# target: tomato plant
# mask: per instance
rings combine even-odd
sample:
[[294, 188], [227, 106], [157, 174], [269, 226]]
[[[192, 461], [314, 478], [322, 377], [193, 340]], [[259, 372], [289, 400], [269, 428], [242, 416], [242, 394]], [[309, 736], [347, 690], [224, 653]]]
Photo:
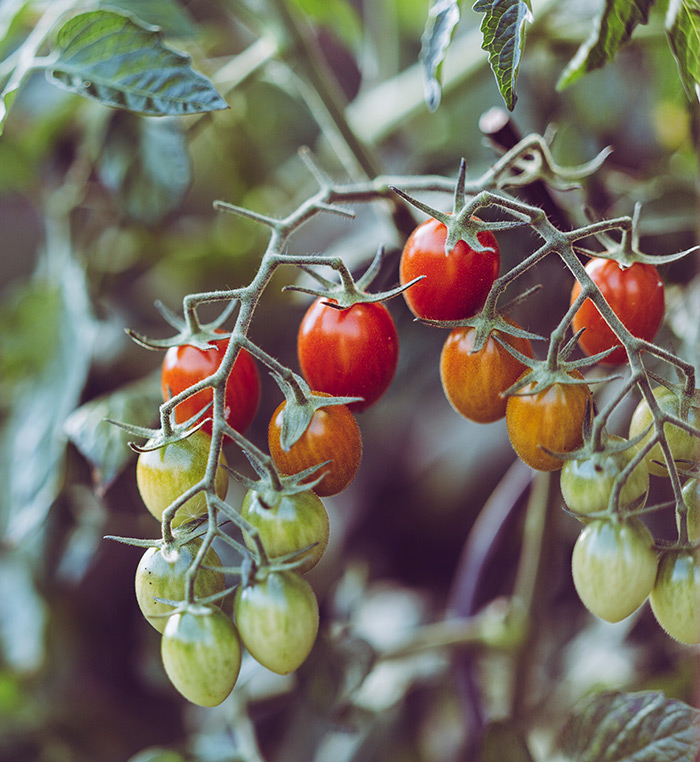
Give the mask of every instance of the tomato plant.
[[[211, 342], [212, 349], [204, 350], [191, 345], [185, 345], [169, 348], [165, 354], [161, 368], [161, 388], [163, 399], [167, 400], [216, 372], [222, 361], [229, 342], [228, 338]], [[225, 417], [228, 424], [237, 431], [244, 432], [252, 421], [258, 408], [260, 396], [260, 379], [254, 360], [246, 350], [241, 347], [227, 380], [225, 390]], [[183, 422], [196, 415], [212, 401], [213, 393], [211, 389], [205, 389], [188, 397], [174, 408], [175, 422]], [[207, 422], [203, 428], [211, 435], [211, 423]]]
[[174, 687], [188, 700], [201, 706], [211, 707], [220, 704], [229, 695], [237, 680], [241, 663], [241, 650], [239, 638], [232, 621], [219, 609], [207, 607], [175, 613], [168, 618], [161, 642], [161, 655], [165, 670]]
[[[622, 267], [614, 260], [595, 257], [589, 261], [585, 269], [617, 317], [635, 337], [649, 341], [653, 340], [663, 320], [665, 305], [664, 288], [657, 269], [653, 265], [637, 262], [628, 267]], [[574, 333], [585, 327], [585, 330], [579, 339], [579, 344], [586, 354], [591, 355], [604, 351], [621, 343], [592, 301], [588, 298], [576, 313], [572, 322]], [[613, 365], [625, 362], [627, 355], [624, 347], [620, 347], [599, 362], [603, 364]], [[581, 292], [581, 286], [577, 281], [572, 288], [571, 299], [572, 305]]]
[[[566, 461], [561, 469], [560, 484], [562, 495], [569, 509], [577, 513], [585, 515], [607, 510], [615, 481], [637, 453], [637, 449], [632, 446], [622, 450], [594, 452], [585, 457]], [[649, 476], [647, 466], [643, 460], [628, 476], [620, 492], [619, 506], [623, 509], [648, 494]], [[624, 442], [621, 437], [609, 436], [610, 443], [619, 443]]]
[[379, 303], [358, 303], [341, 310], [327, 305], [325, 299], [319, 297], [311, 305], [302, 319], [297, 336], [297, 353], [302, 372], [310, 387], [338, 397], [363, 397], [362, 401], [350, 403], [348, 407], [354, 412], [362, 411], [375, 403], [384, 393], [391, 383], [398, 363], [399, 341], [394, 321], [386, 307]]
[[[154, 599], [157, 598], [175, 601], [185, 600], [185, 575], [201, 545], [201, 539], [194, 539], [165, 552], [162, 548], [153, 547], [146, 550], [137, 567], [135, 578], [135, 588], [138, 604], [145, 618], [157, 630], [163, 634], [168, 619], [167, 615], [173, 611], [172, 607]], [[218, 571], [200, 567], [196, 578], [194, 592], [197, 597], [204, 598], [223, 591], [225, 587], [224, 574]], [[209, 548], [203, 559], [203, 566], [222, 566], [219, 557], [214, 548]]]
[[[266, 552], [271, 559], [289, 554], [313, 546], [302, 555], [303, 563], [295, 569], [301, 573], [307, 572], [317, 564], [327, 547], [329, 536], [329, 519], [325, 508], [319, 497], [312, 491], [297, 492], [289, 494], [272, 490], [261, 492], [249, 490], [242, 503], [241, 515], [257, 529]], [[249, 547], [254, 547], [251, 539], [246, 532], [245, 539]]]
[[306, 659], [316, 639], [319, 623], [319, 615], [316, 597], [310, 585], [297, 573], [290, 571], [269, 572], [264, 579], [255, 581], [247, 586], [239, 586], [234, 597], [234, 617], [242, 642], [255, 660], [272, 671], [281, 674], [289, 674], [298, 668]]
[[[200, 429], [192, 433], [186, 438], [166, 445], [158, 449], [144, 451], [138, 455], [136, 473], [138, 489], [147, 508], [158, 520], [162, 519], [163, 512], [175, 500], [204, 477], [212, 437]], [[204, 492], [200, 492], [185, 502], [176, 512], [172, 525], [176, 526], [207, 512], [206, 498]], [[225, 497], [228, 485], [228, 473], [222, 468], [218, 468], [216, 475], [216, 491], [219, 497]], [[225, 456], [222, 452], [218, 463], [226, 464]]]
[[686, 644], [700, 644], [700, 550], [668, 549], [661, 554], [657, 577], [650, 595], [651, 608], [658, 622], [670, 636]]
[[610, 622], [618, 622], [630, 615], [642, 605], [650, 593], [656, 576], [657, 558], [653, 545], [653, 537], [645, 525], [637, 518], [622, 519], [595, 519], [582, 530], [575, 544], [572, 556], [572, 574], [577, 593], [586, 607], [598, 617]]
[[360, 465], [362, 453], [362, 441], [359, 427], [351, 411], [344, 405], [330, 405], [316, 410], [306, 430], [287, 452], [281, 448], [281, 439], [282, 415], [287, 401], [281, 403], [272, 415], [268, 429], [269, 450], [276, 467], [284, 474], [295, 474], [326, 461], [331, 461], [324, 467], [325, 477], [312, 489], [321, 497], [334, 495], [345, 489], [355, 477]]
[[[582, 428], [586, 413], [591, 403], [591, 395], [587, 385], [575, 385], [556, 382], [551, 386], [533, 394], [527, 392], [534, 387], [532, 383], [523, 388], [515, 395], [509, 397], [506, 406], [506, 424], [511, 445], [520, 459], [535, 470], [548, 471], [558, 470], [564, 464], [561, 459], [549, 454], [545, 449], [555, 452], [567, 452], [577, 449], [583, 442]], [[576, 371], [571, 377], [582, 378]], [[526, 377], [529, 370], [521, 377]]]
[[687, 517], [688, 537], [690, 542], [694, 543], [700, 540], [700, 480], [693, 478], [687, 481], [683, 486], [682, 493], [687, 509]]
[[[700, 455], [700, 439], [675, 425], [665, 423], [664, 430], [674, 460], [678, 468], [687, 468], [698, 462]], [[632, 416], [629, 431], [630, 438], [642, 435], [649, 427], [653, 420], [651, 411], [646, 399], [642, 399], [638, 404]], [[678, 416], [680, 411], [680, 401], [677, 394], [661, 385], [653, 390], [653, 394], [662, 411]], [[657, 443], [645, 456], [650, 474], [658, 476], [669, 476], [661, 446]], [[700, 408], [690, 405], [687, 421], [696, 428], [700, 427]], [[652, 428], [642, 440], [640, 446], [654, 436], [654, 432]]]
[[480, 423], [489, 423], [504, 417], [508, 399], [502, 394], [528, 369], [500, 344], [495, 335], [524, 355], [533, 357], [530, 340], [498, 331], [491, 333], [481, 349], [473, 352], [475, 329], [471, 327], [458, 327], [451, 331], [443, 346], [440, 361], [440, 376], [445, 395], [455, 410], [467, 419]]
[[400, 260], [399, 275], [401, 284], [405, 284], [420, 276], [424, 278], [402, 293], [413, 314], [420, 318], [438, 320], [459, 320], [473, 316], [481, 309], [500, 270], [500, 252], [494, 235], [489, 230], [478, 233], [477, 238], [485, 250], [477, 252], [461, 239], [447, 255], [445, 249], [447, 230], [446, 225], [431, 217], [415, 229], [406, 241]]

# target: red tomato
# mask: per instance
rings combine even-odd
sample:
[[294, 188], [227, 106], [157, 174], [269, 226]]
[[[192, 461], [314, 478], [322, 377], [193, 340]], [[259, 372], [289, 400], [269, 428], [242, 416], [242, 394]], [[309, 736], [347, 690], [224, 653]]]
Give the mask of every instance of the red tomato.
[[[212, 342], [213, 348], [209, 350], [202, 350], [190, 345], [172, 347], [166, 352], [161, 369], [161, 388], [164, 401], [214, 373], [221, 363], [228, 344], [228, 338]], [[258, 407], [260, 396], [260, 381], [258, 371], [253, 359], [245, 349], [241, 349], [236, 359], [226, 384], [225, 399], [225, 412], [226, 420], [231, 427], [242, 433], [251, 423]], [[175, 421], [182, 422], [195, 415], [210, 403], [213, 397], [212, 389], [205, 389], [191, 396], [175, 407]], [[209, 422], [203, 428], [211, 435], [211, 423]], [[207, 415], [212, 416], [211, 409]]]
[[405, 291], [403, 295], [411, 311], [419, 318], [439, 320], [459, 320], [473, 316], [481, 309], [500, 270], [500, 252], [494, 235], [487, 231], [478, 233], [478, 239], [488, 250], [476, 253], [466, 242], [460, 240], [448, 255], [445, 254], [447, 227], [432, 217], [417, 227], [407, 240], [400, 259], [400, 283], [404, 284], [421, 275], [427, 276]]
[[[456, 411], [468, 419], [480, 423], [493, 422], [505, 416], [508, 399], [502, 395], [522, 374], [527, 368], [504, 348], [491, 333], [481, 350], [473, 352], [475, 330], [471, 327], [458, 327], [451, 331], [443, 347], [440, 362], [440, 375], [444, 391], [449, 401]], [[533, 356], [530, 341], [526, 338], [520, 338], [498, 331], [498, 336], [521, 353], [529, 357]]]
[[276, 467], [284, 474], [295, 474], [328, 460], [332, 461], [324, 467], [325, 475], [322, 481], [312, 489], [320, 497], [335, 495], [345, 489], [355, 477], [361, 461], [362, 445], [360, 429], [351, 411], [344, 405], [335, 405], [319, 408], [314, 414], [308, 427], [299, 440], [287, 451], [282, 449], [280, 440], [283, 410], [286, 404], [286, 400], [276, 410], [271, 419], [268, 430], [268, 438], [270, 454]]
[[[662, 322], [665, 307], [664, 288], [657, 269], [652, 265], [636, 263], [624, 269], [615, 261], [593, 257], [584, 268], [599, 289], [613, 311], [625, 326], [635, 337], [648, 341], [652, 341]], [[590, 356], [620, 344], [619, 340], [610, 328], [592, 301], [587, 299], [573, 318], [572, 327], [575, 333], [582, 328], [586, 329], [579, 339], [579, 344], [584, 352]], [[615, 365], [623, 362], [628, 358], [625, 349], [621, 346], [602, 360], [600, 364]], [[572, 304], [581, 292], [581, 286], [577, 281], [572, 289], [571, 298]]]
[[301, 370], [310, 387], [334, 396], [361, 396], [364, 401], [348, 404], [354, 413], [366, 409], [379, 399], [391, 383], [397, 366], [399, 346], [398, 335], [392, 317], [384, 305], [377, 303], [357, 303], [343, 311], [327, 306], [322, 298], [317, 298], [307, 311], [299, 327], [297, 347]]

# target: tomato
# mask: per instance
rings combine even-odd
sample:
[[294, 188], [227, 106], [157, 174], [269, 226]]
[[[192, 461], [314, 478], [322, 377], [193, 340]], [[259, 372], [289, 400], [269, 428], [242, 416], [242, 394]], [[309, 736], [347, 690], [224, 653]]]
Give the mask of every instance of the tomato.
[[[168, 600], [183, 601], [185, 596], [185, 576], [201, 544], [201, 539], [195, 539], [166, 553], [161, 548], [153, 547], [146, 550], [139, 563], [135, 577], [135, 587], [137, 600], [142, 613], [147, 620], [156, 630], [163, 633], [168, 619], [166, 615], [172, 611], [172, 607], [155, 600], [156, 597]], [[195, 596], [204, 598], [223, 591], [225, 587], [224, 573], [200, 567], [195, 583]], [[221, 566], [221, 561], [212, 547], [204, 555], [203, 566]]]
[[[675, 462], [679, 468], [686, 468], [694, 463], [698, 463], [700, 456], [700, 440], [679, 427], [666, 423], [663, 428]], [[647, 429], [652, 422], [652, 416], [648, 403], [643, 398], [635, 409], [630, 424], [629, 435], [630, 439], [640, 435]], [[663, 386], [659, 386], [653, 390], [653, 394], [659, 406], [664, 412], [679, 416], [679, 400], [675, 393]], [[658, 443], [646, 455], [646, 460], [650, 474], [658, 476], [668, 476], [662, 449]], [[696, 428], [700, 428], [700, 407], [690, 406], [687, 421]], [[653, 437], [654, 433], [653, 427], [641, 442], [640, 446]]]
[[[191, 345], [172, 347], [167, 350], [161, 366], [161, 388], [163, 399], [167, 400], [216, 372], [222, 361], [229, 342], [228, 338], [212, 342], [212, 349], [203, 350]], [[260, 397], [260, 379], [254, 360], [245, 349], [240, 349], [226, 383], [224, 408], [226, 421], [234, 429], [242, 433], [246, 430], [252, 421], [258, 408]], [[175, 422], [184, 422], [204, 409], [213, 400], [213, 390], [205, 389], [189, 397], [175, 407]], [[211, 435], [211, 422], [207, 422], [203, 428]], [[211, 408], [207, 415], [212, 418]]]
[[347, 406], [354, 412], [364, 410], [376, 402], [384, 393], [392, 381], [398, 362], [399, 344], [397, 331], [391, 315], [382, 303], [357, 303], [342, 311], [326, 305], [321, 297], [312, 303], [301, 322], [297, 339], [298, 358], [303, 375], [312, 388], [339, 397], [362, 397], [363, 401], [351, 403]]
[[630, 615], [643, 604], [652, 589], [656, 575], [657, 558], [653, 545], [653, 537], [645, 525], [637, 518], [622, 519], [595, 519], [582, 530], [575, 544], [572, 556], [572, 574], [577, 593], [584, 604], [593, 614], [609, 622], [618, 622]]
[[[160, 521], [164, 511], [177, 497], [204, 478], [211, 440], [210, 436], [202, 430], [197, 430], [184, 439], [167, 445], [161, 448], [140, 453], [137, 462], [136, 474], [139, 491], [147, 509]], [[207, 512], [205, 492], [200, 492], [190, 499], [178, 509], [172, 523], [174, 527]], [[216, 494], [222, 498], [226, 495], [228, 483], [228, 473], [222, 468], [218, 468], [216, 476]], [[226, 464], [226, 459], [222, 452], [219, 460], [219, 464]]]
[[687, 507], [687, 519], [689, 542], [694, 543], [700, 541], [700, 481], [696, 478], [687, 480], [682, 489], [683, 497]]
[[[657, 269], [652, 265], [637, 262], [624, 269], [616, 261], [592, 257], [586, 266], [586, 271], [597, 286], [614, 313], [635, 337], [648, 341], [653, 340], [663, 320], [665, 305], [664, 288]], [[591, 300], [587, 299], [576, 313], [571, 323], [574, 333], [585, 327], [585, 331], [579, 339], [579, 344], [586, 355], [592, 355], [620, 344], [618, 339]], [[602, 360], [600, 364], [613, 365], [624, 362], [627, 358], [625, 348], [621, 346]], [[581, 285], [576, 281], [571, 294], [571, 305], [581, 292]]]
[[197, 608], [169, 616], [161, 642], [161, 656], [166, 673], [177, 690], [192, 703], [209, 707], [218, 705], [229, 695], [237, 680], [241, 663], [241, 650], [239, 638], [232, 621], [219, 609], [208, 607]]
[[[562, 495], [569, 509], [577, 513], [586, 515], [606, 510], [617, 477], [635, 456], [637, 449], [633, 446], [620, 451], [595, 452], [584, 458], [565, 461], [561, 471], [560, 482]], [[649, 479], [648, 470], [643, 460], [630, 474], [620, 492], [619, 506], [623, 509], [648, 493]], [[618, 443], [623, 441], [621, 437], [609, 436], [610, 443]]]
[[700, 550], [671, 549], [663, 552], [660, 559], [657, 577], [650, 595], [650, 605], [657, 621], [670, 636], [686, 644], [700, 644]]
[[[570, 452], [580, 447], [583, 441], [582, 428], [587, 409], [591, 403], [591, 394], [587, 385], [555, 384], [535, 394], [527, 394], [533, 385], [528, 385], [519, 390], [518, 395], [508, 397], [506, 409], [506, 424], [510, 442], [520, 459], [535, 470], [552, 471], [562, 467], [564, 461], [547, 453], [543, 448], [558, 452]], [[571, 377], [582, 378], [581, 373], [573, 372]]]
[[431, 217], [415, 229], [406, 242], [400, 260], [399, 275], [401, 284], [405, 284], [420, 276], [427, 276], [403, 292], [406, 303], [415, 316], [420, 318], [438, 320], [461, 320], [475, 315], [482, 307], [500, 270], [500, 252], [494, 235], [488, 231], [479, 232], [476, 236], [486, 251], [477, 252], [461, 239], [447, 256], [444, 250], [448, 231], [445, 225]]
[[507, 398], [501, 395], [528, 369], [495, 339], [494, 334], [525, 356], [534, 357], [529, 339], [516, 337], [499, 331], [491, 333], [483, 347], [478, 352], [473, 352], [475, 329], [471, 327], [458, 327], [451, 331], [443, 347], [440, 360], [440, 373], [443, 389], [448, 400], [455, 410], [467, 419], [480, 423], [489, 423], [504, 417], [506, 412]]
[[289, 674], [298, 668], [306, 659], [316, 639], [319, 622], [318, 604], [312, 588], [299, 574], [291, 571], [269, 572], [265, 579], [244, 587], [239, 585], [234, 598], [234, 617], [243, 643], [253, 658], [271, 671], [281, 674]]
[[[324, 467], [325, 475], [322, 481], [312, 489], [321, 497], [334, 495], [345, 489], [355, 477], [360, 465], [362, 453], [362, 443], [360, 429], [353, 415], [345, 405], [332, 405], [316, 410], [307, 429], [296, 443], [287, 451], [282, 450], [280, 438], [282, 422], [282, 414], [287, 402], [283, 402], [273, 414], [268, 429], [269, 451], [275, 465], [282, 474], [295, 474], [320, 463], [330, 460], [331, 462]], [[316, 396], [324, 396], [315, 392]]]
[[[313, 545], [303, 556], [305, 562], [295, 569], [301, 573], [307, 572], [317, 564], [327, 547], [329, 536], [329, 518], [323, 503], [314, 492], [309, 491], [286, 494], [272, 490], [268, 490], [261, 493], [251, 489], [245, 496], [241, 509], [241, 516], [258, 529], [264, 548], [270, 559], [286, 555]], [[247, 533], [243, 535], [248, 546], [253, 547], [252, 541]]]

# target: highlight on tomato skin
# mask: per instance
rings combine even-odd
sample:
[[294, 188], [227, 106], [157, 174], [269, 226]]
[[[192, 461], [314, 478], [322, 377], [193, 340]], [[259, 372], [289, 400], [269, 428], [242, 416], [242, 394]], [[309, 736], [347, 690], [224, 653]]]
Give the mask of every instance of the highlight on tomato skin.
[[311, 388], [339, 397], [361, 397], [363, 400], [347, 404], [351, 411], [360, 412], [370, 407], [385, 393], [394, 377], [399, 358], [399, 338], [393, 319], [385, 306], [380, 303], [357, 303], [343, 310], [328, 306], [325, 299], [319, 297], [311, 304], [300, 324], [297, 337], [297, 352], [302, 374]]
[[400, 258], [399, 274], [401, 284], [405, 284], [420, 276], [426, 276], [404, 291], [403, 296], [408, 306], [416, 317], [437, 320], [459, 320], [471, 317], [480, 311], [500, 271], [500, 251], [495, 236], [489, 231], [483, 231], [477, 234], [478, 240], [485, 247], [485, 251], [477, 252], [461, 239], [449, 254], [445, 255], [446, 225], [431, 217], [415, 229], [407, 240]]
[[[655, 266], [637, 262], [624, 269], [616, 261], [602, 258], [592, 258], [586, 265], [586, 271], [597, 286], [612, 310], [633, 336], [648, 341], [653, 340], [663, 321], [665, 306], [664, 286]], [[572, 322], [573, 333], [585, 328], [578, 341], [582, 350], [590, 356], [614, 347], [619, 347], [598, 362], [603, 365], [616, 365], [627, 361], [627, 353], [593, 302], [588, 298], [576, 313]], [[577, 281], [573, 287], [570, 300], [572, 305], [581, 292], [581, 286]]]

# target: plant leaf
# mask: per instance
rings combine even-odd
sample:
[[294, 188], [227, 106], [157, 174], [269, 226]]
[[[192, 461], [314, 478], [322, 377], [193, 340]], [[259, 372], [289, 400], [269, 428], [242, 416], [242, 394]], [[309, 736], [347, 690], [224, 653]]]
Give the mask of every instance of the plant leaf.
[[172, 117], [155, 120], [126, 112], [116, 112], [110, 121], [96, 166], [100, 181], [115, 197], [119, 205], [128, 218], [146, 224], [155, 224], [180, 207], [191, 182], [191, 168], [187, 145], [180, 123]]
[[174, 0], [99, 0], [97, 4], [100, 8], [113, 9], [131, 14], [146, 24], [160, 27], [166, 35], [180, 37], [191, 37], [195, 35], [194, 23], [191, 17], [181, 5]]
[[517, 101], [516, 86], [522, 52], [525, 39], [525, 23], [532, 20], [532, 14], [529, 5], [523, 0], [476, 0], [473, 7], [475, 11], [485, 14], [481, 24], [483, 39], [482, 48], [488, 52], [490, 65], [507, 108], [512, 111]]
[[111, 11], [99, 10], [75, 15], [59, 29], [56, 40], [58, 55], [46, 72], [49, 80], [70, 91], [98, 101], [105, 105], [151, 116], [192, 114], [227, 108], [227, 104], [208, 79], [191, 68], [189, 57], [171, 49], [163, 43], [163, 33], [155, 28], [148, 28], [127, 17]]
[[622, 45], [629, 40], [636, 26], [648, 23], [649, 13], [656, 0], [605, 0], [600, 12], [595, 21], [589, 37], [584, 41], [560, 77], [557, 88], [562, 89], [570, 85], [586, 73], [603, 66], [614, 59]]
[[425, 81], [425, 100], [429, 110], [433, 112], [437, 110], [441, 99], [441, 88], [440, 77], [441, 67], [452, 38], [454, 30], [460, 19], [459, 0], [433, 0], [422, 37], [422, 43], [420, 58], [424, 69]]
[[667, 699], [661, 692], [643, 692], [637, 693], [603, 692], [590, 697], [569, 719], [563, 728], [560, 740], [561, 749], [577, 762], [693, 762], [700, 749], [700, 712], [678, 700]]
[[690, 100], [700, 99], [700, 2], [696, 0], [671, 0], [666, 17], [666, 30], [670, 46], [677, 63], [684, 88]]

